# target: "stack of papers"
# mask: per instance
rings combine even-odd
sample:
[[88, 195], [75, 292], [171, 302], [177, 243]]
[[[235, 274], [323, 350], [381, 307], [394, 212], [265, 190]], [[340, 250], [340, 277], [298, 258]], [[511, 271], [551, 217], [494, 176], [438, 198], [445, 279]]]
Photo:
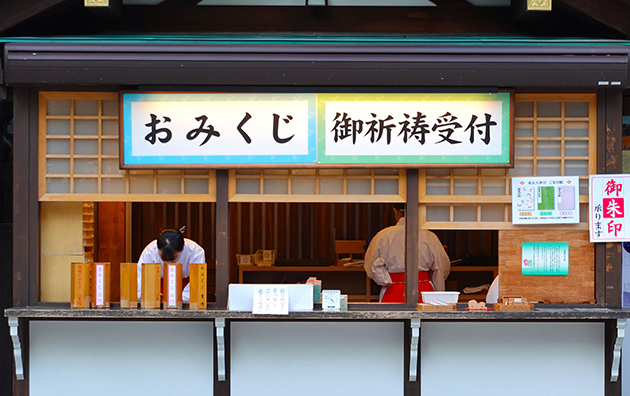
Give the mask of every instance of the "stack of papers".
[[484, 284], [479, 286], [473, 287], [467, 287], [463, 289], [463, 293], [465, 294], [469, 294], [478, 293], [484, 290], [485, 290], [489, 289], [490, 285], [491, 284]]

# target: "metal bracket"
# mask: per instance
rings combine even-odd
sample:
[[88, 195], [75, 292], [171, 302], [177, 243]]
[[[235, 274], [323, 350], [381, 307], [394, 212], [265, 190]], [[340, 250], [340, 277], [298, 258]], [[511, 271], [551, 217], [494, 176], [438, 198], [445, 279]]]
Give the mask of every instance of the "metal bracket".
[[420, 335], [421, 319], [411, 319], [411, 338], [410, 349], [409, 372], [409, 381], [413, 382], [417, 380], [418, 363], [418, 359], [419, 341]]
[[18, 317], [13, 317], [8, 317], [8, 322], [10, 329], [10, 335], [12, 339], [14, 351], [14, 355], [16, 376], [16, 380], [24, 380], [24, 372], [23, 367], [22, 352], [18, 329], [19, 323]]
[[621, 351], [625, 333], [627, 323], [627, 319], [617, 319], [617, 337], [613, 349], [613, 356], [611, 368], [611, 377], [610, 381], [614, 382], [618, 381], [619, 376], [619, 372], [621, 357]]
[[226, 377], [225, 352], [225, 340], [224, 336], [225, 328], [225, 318], [215, 318], [216, 337], [217, 359], [217, 375], [219, 381], [225, 381]]

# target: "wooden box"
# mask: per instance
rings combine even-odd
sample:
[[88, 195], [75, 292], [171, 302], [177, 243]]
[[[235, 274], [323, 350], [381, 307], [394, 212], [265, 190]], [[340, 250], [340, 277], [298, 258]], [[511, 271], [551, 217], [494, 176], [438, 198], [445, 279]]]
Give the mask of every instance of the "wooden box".
[[237, 260], [237, 264], [240, 265], [254, 265], [255, 255], [253, 254], [236, 254]]
[[138, 309], [137, 284], [137, 263], [120, 263], [120, 303], [121, 309]]
[[190, 263], [190, 289], [189, 310], [203, 310], [207, 308], [207, 263]]
[[264, 250], [258, 249], [254, 256], [254, 264], [258, 266], [273, 266], [275, 262], [276, 254], [276, 250]]
[[447, 305], [438, 305], [426, 303], [418, 303], [416, 308], [420, 311], [455, 311], [456, 309], [456, 304], [454, 303], [450, 303]]
[[163, 297], [162, 302], [163, 309], [182, 309], [183, 305], [182, 296], [182, 263], [165, 263], [163, 266], [163, 282], [162, 293]]
[[71, 308], [80, 309], [90, 308], [91, 297], [90, 292], [91, 286], [90, 281], [91, 263], [71, 263]]
[[141, 309], [160, 309], [161, 305], [161, 267], [160, 263], [143, 263], [141, 269], [142, 273], [141, 288]]

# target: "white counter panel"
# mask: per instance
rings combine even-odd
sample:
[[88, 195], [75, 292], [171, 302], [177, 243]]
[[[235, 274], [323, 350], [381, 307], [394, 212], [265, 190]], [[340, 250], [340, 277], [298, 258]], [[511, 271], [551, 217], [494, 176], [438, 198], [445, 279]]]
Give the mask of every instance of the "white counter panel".
[[403, 395], [403, 379], [404, 365], [403, 336], [404, 326], [402, 322], [231, 322], [231, 396], [323, 396], [346, 396], [350, 395], [373, 396], [390, 396]]
[[421, 396], [497, 395], [508, 396], [554, 395], [591, 396], [604, 395], [604, 373], [604, 323], [479, 323], [423, 322], [421, 342]]
[[75, 396], [148, 395], [213, 395], [213, 322], [183, 322], [77, 321], [30, 321], [30, 366], [29, 383], [31, 396]]

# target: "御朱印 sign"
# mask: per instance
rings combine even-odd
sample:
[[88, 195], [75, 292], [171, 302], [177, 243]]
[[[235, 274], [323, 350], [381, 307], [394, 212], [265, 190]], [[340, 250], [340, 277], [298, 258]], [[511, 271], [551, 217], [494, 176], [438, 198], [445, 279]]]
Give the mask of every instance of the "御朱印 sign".
[[228, 94], [178, 93], [122, 93], [121, 166], [142, 168], [194, 166], [198, 167], [265, 166], [270, 165], [305, 166], [322, 164], [349, 167], [359, 165], [468, 165], [509, 166], [511, 162], [510, 98], [508, 93], [482, 94]]
[[625, 216], [626, 208], [629, 202], [630, 194], [630, 175], [622, 174], [605, 174], [600, 175], [590, 175], [589, 179], [589, 220], [590, 242], [620, 242], [630, 240], [630, 234], [628, 218]]

